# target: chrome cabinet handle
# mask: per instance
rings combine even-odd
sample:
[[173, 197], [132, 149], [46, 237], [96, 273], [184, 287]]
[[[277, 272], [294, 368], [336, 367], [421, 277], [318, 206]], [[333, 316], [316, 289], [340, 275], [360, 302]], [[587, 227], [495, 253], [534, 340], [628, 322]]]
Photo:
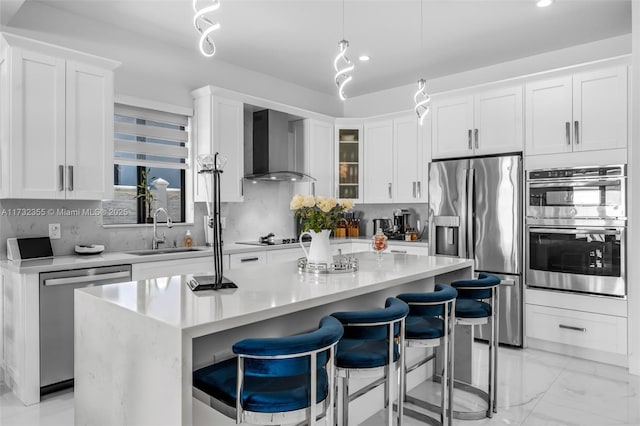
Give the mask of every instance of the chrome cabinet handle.
[[566, 139], [567, 145], [571, 145], [571, 143], [570, 139], [571, 135], [570, 136], [571, 131], [570, 126], [571, 128], [571, 124], [570, 122], [566, 122], [565, 124], [566, 132]]
[[559, 328], [564, 329], [571, 330], [575, 331], [586, 332], [586, 328], [580, 327], [570, 326], [562, 324], [559, 324]]
[[468, 148], [469, 150], [473, 149], [472, 142], [472, 131], [470, 128], [468, 131]]
[[313, 196], [315, 197], [316, 194], [315, 189], [315, 182], [312, 182], [311, 184], [312, 190], [312, 192], [311, 190]]
[[241, 194], [239, 195], [244, 196], [244, 178], [240, 178], [240, 186]]
[[406, 250], [397, 250], [393, 249], [389, 251], [392, 253], [408, 254]]
[[417, 190], [417, 182], [413, 181], [412, 183], [413, 197], [414, 198], [416, 198]]
[[422, 198], [421, 195], [421, 181], [419, 181], [417, 182], [418, 194], [418, 198]]
[[478, 139], [478, 133], [479, 133], [478, 129], [476, 129], [474, 130], [475, 140], [475, 147], [477, 150], [479, 146]]
[[74, 166], [70, 165], [68, 167], [68, 181], [69, 185], [68, 189], [69, 191], [73, 191], [74, 189]]
[[44, 280], [43, 285], [48, 286], [64, 285], [84, 283], [92, 283], [97, 281], [119, 279], [130, 279], [130, 274], [127, 270], [122, 272], [118, 272], [92, 275], [88, 276], [83, 276], [63, 278], [53, 278]]
[[259, 257], [253, 257], [249, 258], [241, 258], [240, 261], [241, 263], [248, 262], [258, 261], [259, 259]]
[[578, 121], [574, 121], [574, 129], [575, 139], [575, 143], [578, 144], [580, 143], [579, 134], [579, 123]]
[[389, 183], [388, 186], [388, 190], [389, 198], [392, 199], [392, 183]]
[[59, 165], [59, 191], [64, 191], [64, 167], [63, 165]]

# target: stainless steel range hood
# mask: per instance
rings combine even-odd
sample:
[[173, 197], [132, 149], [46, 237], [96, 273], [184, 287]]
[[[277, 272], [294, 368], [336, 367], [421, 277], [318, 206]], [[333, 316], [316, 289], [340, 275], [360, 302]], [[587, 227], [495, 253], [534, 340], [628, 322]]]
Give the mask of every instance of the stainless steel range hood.
[[289, 131], [288, 114], [272, 110], [261, 110], [253, 112], [253, 173], [247, 175], [244, 179], [255, 181], [264, 181], [279, 182], [283, 181], [294, 182], [309, 182], [316, 180], [298, 169], [295, 163], [296, 149], [289, 137]]

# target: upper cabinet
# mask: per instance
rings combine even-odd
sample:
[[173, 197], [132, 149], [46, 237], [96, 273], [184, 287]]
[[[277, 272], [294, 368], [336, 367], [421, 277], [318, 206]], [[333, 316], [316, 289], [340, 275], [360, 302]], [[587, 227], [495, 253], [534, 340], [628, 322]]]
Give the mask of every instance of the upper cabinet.
[[5, 34], [1, 40], [0, 74], [0, 144], [3, 154], [1, 163], [1, 198], [68, 199], [100, 200], [113, 197], [113, 182], [114, 119], [113, 110], [113, 70], [119, 63]]
[[305, 172], [317, 180], [308, 184], [308, 193], [315, 196], [319, 195], [327, 197], [334, 197], [334, 130], [333, 123], [326, 122], [313, 119], [303, 119], [304, 141], [304, 156], [303, 163]]
[[340, 124], [336, 124], [335, 128], [336, 142], [336, 170], [335, 175], [337, 176], [336, 191], [336, 197], [342, 199], [351, 199], [357, 202], [363, 202], [363, 180], [362, 176], [363, 144], [363, 125]]
[[627, 148], [627, 69], [625, 65], [528, 83], [525, 87], [526, 135], [526, 155], [548, 154], [620, 148]]
[[508, 87], [484, 91], [464, 96], [455, 95], [434, 96], [432, 104], [432, 158], [435, 159], [495, 154], [513, 152], [521, 152], [523, 148], [523, 112], [522, 85]]
[[423, 157], [423, 150], [420, 141], [421, 133], [416, 116], [412, 115], [388, 120], [367, 122], [364, 127], [364, 203], [409, 203], [427, 201], [426, 195], [422, 189], [427, 187], [422, 183]]
[[[243, 202], [244, 168], [244, 106], [241, 101], [224, 98], [216, 95], [212, 86], [207, 86], [192, 92], [194, 99], [194, 118], [193, 133], [194, 167], [198, 170], [197, 158], [201, 155], [218, 153], [228, 159], [220, 176], [220, 198], [222, 202]], [[211, 191], [212, 180], [209, 174], [194, 173], [194, 201], [211, 201], [211, 193], [207, 197], [206, 190]]]

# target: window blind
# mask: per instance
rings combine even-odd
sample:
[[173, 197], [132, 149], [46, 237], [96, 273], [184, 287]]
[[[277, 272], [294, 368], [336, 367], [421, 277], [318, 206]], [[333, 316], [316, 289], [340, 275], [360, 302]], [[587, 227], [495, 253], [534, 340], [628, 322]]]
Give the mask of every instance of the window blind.
[[114, 116], [115, 120], [115, 146], [114, 163], [122, 165], [184, 169], [188, 169], [188, 116], [119, 104], [115, 104]]

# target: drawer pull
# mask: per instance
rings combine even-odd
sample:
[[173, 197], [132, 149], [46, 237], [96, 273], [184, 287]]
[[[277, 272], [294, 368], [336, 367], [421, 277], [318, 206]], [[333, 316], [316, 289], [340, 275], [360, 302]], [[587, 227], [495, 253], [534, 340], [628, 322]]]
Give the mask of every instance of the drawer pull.
[[247, 262], [258, 261], [259, 259], [259, 257], [252, 257], [248, 258], [241, 258], [240, 261], [243, 262]]
[[395, 250], [393, 249], [389, 251], [392, 253], [408, 254], [406, 250]]
[[562, 324], [559, 324], [559, 328], [564, 329], [578, 331], [582, 332], [586, 332], [586, 328], [570, 326]]

